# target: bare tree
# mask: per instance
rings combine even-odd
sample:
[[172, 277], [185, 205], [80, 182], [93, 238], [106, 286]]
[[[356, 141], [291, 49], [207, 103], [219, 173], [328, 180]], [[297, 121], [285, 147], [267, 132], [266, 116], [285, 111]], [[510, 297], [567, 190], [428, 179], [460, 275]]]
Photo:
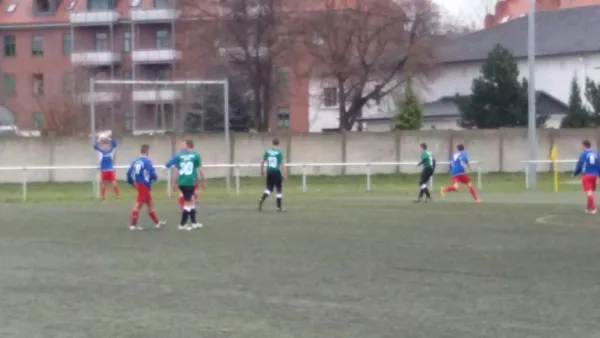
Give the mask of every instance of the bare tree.
[[[196, 9], [202, 19], [193, 24], [187, 26], [187, 31], [192, 32], [195, 38], [187, 39], [189, 44], [197, 46], [204, 43], [204, 49], [196, 51], [206, 60], [207, 51], [213, 52], [213, 62], [228, 65], [230, 74], [235, 73], [235, 77], [244, 79], [252, 95], [252, 104], [253, 127], [261, 131], [267, 131], [271, 121], [270, 117], [274, 112], [279, 101], [278, 96], [277, 76], [279, 65], [286, 64], [285, 60], [288, 49], [290, 31], [286, 29], [288, 14], [285, 5], [286, 0], [216, 0], [202, 1], [188, 0], [188, 6]], [[212, 48], [206, 49], [206, 41], [212, 41]]]
[[440, 33], [441, 23], [438, 8], [429, 0], [398, 1], [386, 0], [358, 0], [346, 2], [342, 8], [338, 0], [318, 0], [319, 4], [313, 11], [301, 13], [296, 17], [294, 22], [301, 26], [305, 37], [301, 43], [311, 65], [307, 76], [317, 77], [331, 81], [337, 90], [337, 95], [340, 131], [351, 130], [362, 111], [369, 101], [378, 101], [398, 88], [408, 76], [417, 77], [427, 73], [435, 62], [435, 57], [432, 46], [434, 38]]

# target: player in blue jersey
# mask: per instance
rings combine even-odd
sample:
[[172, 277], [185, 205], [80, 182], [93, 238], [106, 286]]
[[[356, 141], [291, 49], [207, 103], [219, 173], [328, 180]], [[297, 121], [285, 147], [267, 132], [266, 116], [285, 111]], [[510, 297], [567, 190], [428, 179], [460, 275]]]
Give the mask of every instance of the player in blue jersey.
[[114, 157], [117, 146], [117, 142], [113, 138], [101, 139], [99, 138], [94, 145], [94, 149], [99, 153], [101, 177], [101, 198], [104, 199], [106, 191], [106, 184], [109, 183], [112, 185], [114, 192], [117, 198], [119, 197], [119, 189], [116, 180], [116, 173], [114, 167]]
[[151, 191], [152, 183], [157, 180], [156, 172], [151, 161], [148, 156], [149, 152], [149, 145], [145, 144], [141, 146], [141, 156], [133, 161], [127, 173], [127, 182], [137, 190], [137, 195], [136, 202], [133, 209], [132, 208], [130, 230], [142, 230], [143, 228], [138, 226], [137, 224], [139, 213], [144, 205], [146, 205], [148, 210], [148, 214], [154, 223], [156, 228], [160, 228], [167, 223], [159, 220], [153, 208], [152, 202]]
[[595, 202], [594, 193], [596, 189], [597, 180], [600, 173], [599, 155], [597, 151], [591, 149], [591, 144], [589, 140], [584, 140], [582, 143], [583, 147], [583, 151], [580, 155], [573, 174], [574, 177], [578, 175], [582, 174], [581, 179], [582, 187], [587, 197], [586, 212], [587, 213], [595, 214], [597, 210]]
[[441, 186], [441, 195], [444, 196], [447, 192], [451, 192], [456, 191], [461, 183], [467, 185], [471, 194], [473, 198], [476, 203], [482, 202], [478, 199], [475, 189], [472, 184], [465, 168], [471, 169], [466, 151], [464, 151], [464, 146], [461, 144], [457, 145], [457, 150], [454, 154], [450, 160], [450, 172], [453, 185], [449, 186]]

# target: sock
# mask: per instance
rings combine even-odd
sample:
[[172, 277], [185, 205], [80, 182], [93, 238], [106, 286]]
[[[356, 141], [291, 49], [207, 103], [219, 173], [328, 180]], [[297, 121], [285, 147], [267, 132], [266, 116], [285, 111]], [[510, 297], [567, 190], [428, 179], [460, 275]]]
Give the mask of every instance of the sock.
[[282, 194], [277, 194], [276, 197], [277, 208], [280, 209], [282, 208]]
[[159, 222], [159, 220], [155, 212], [153, 211], [149, 212], [148, 213], [149, 216], [155, 224], [158, 224]]
[[472, 187], [469, 187], [470, 192], [474, 200], [477, 200], [477, 194], [474, 187], [470, 186]]
[[105, 196], [106, 191], [106, 187], [103, 185], [101, 188], [101, 189], [100, 193], [102, 198], [106, 197]]
[[182, 212], [182, 215], [180, 224], [181, 226], [185, 226], [187, 223], [189, 215], [190, 215], [190, 211], [186, 209], [188, 208], [186, 207], [185, 206]]
[[197, 223], [196, 220], [196, 209], [194, 208], [193, 207], [190, 211], [190, 219], [192, 224], [196, 224]]
[[184, 206], [184, 201], [183, 196], [180, 196], [179, 199], [179, 205], [181, 210], [183, 210]]
[[265, 198], [268, 198], [270, 194], [267, 192], [263, 193], [263, 194], [261, 198], [261, 202], [263, 202], [267, 199]]
[[131, 217], [131, 225], [136, 227], [138, 219], [139, 215], [139, 211], [136, 210], [132, 210]]
[[454, 186], [447, 186], [446, 188], [445, 186], [445, 191], [448, 192], [458, 191], [457, 190]]
[[119, 187], [115, 185], [114, 187], [113, 185], [113, 188], [114, 192], [117, 197], [119, 196]]
[[587, 198], [587, 210], [593, 211], [591, 210], [596, 210], [595, 200], [593, 195], [588, 195]]
[[425, 189], [423, 188], [421, 188], [418, 195], [418, 199], [422, 199], [425, 193]]
[[426, 186], [424, 189], [423, 189], [427, 198], [430, 199], [431, 197], [429, 190]]

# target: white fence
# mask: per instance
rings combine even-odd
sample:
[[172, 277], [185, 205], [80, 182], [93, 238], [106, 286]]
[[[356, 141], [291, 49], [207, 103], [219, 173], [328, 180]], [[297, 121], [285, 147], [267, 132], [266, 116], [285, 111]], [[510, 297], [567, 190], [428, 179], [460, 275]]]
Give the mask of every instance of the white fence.
[[[372, 177], [372, 168], [386, 166], [390, 167], [409, 166], [416, 166], [419, 162], [375, 162], [371, 163], [295, 163], [285, 164], [290, 168], [302, 168], [302, 190], [305, 194], [308, 190], [308, 176], [307, 169], [315, 167], [365, 167], [365, 183], [366, 191], [372, 191], [371, 179]], [[26, 202], [28, 191], [28, 173], [33, 171], [42, 170], [98, 170], [98, 167], [92, 166], [44, 166], [16, 167], [0, 167], [0, 171], [16, 172], [20, 172], [22, 176], [22, 200]], [[210, 170], [211, 168], [224, 169], [230, 168], [233, 172], [235, 179], [235, 191], [238, 196], [240, 193], [240, 169], [247, 168], [260, 168], [260, 164], [209, 164], [202, 166], [206, 169]], [[477, 174], [477, 183], [478, 189], [482, 189], [482, 176], [481, 163], [477, 161], [472, 161]], [[93, 193], [96, 198], [100, 197], [99, 192], [100, 176], [98, 172], [96, 179], [92, 182], [93, 188]], [[166, 170], [167, 174], [167, 195], [171, 197], [172, 190], [171, 179], [172, 175], [170, 170]], [[130, 166], [118, 165], [114, 169], [128, 169]], [[438, 170], [440, 165], [448, 165], [450, 162], [437, 162]], [[430, 185], [433, 190], [434, 187], [434, 180], [432, 176], [430, 181]], [[160, 170], [164, 170], [165, 166], [159, 165], [154, 167]], [[227, 185], [227, 192], [231, 188]]]
[[[544, 164], [552, 164], [555, 162], [551, 160], [528, 160], [526, 161], [521, 161], [522, 164], [524, 164], [525, 182], [525, 187], [528, 188], [529, 186], [529, 171], [532, 170], [531, 165]], [[565, 159], [563, 160], [557, 160], [555, 161], [557, 165], [564, 164], [573, 164], [573, 165], [577, 163], [577, 159]]]

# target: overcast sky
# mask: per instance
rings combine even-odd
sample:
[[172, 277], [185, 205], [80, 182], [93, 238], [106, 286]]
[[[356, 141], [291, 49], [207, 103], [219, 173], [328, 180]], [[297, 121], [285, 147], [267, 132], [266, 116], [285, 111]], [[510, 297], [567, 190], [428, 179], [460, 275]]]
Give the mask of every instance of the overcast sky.
[[496, 0], [435, 0], [447, 10], [449, 14], [461, 21], [465, 20], [468, 21], [475, 21], [482, 24], [486, 13], [486, 7], [491, 11], [491, 10], [495, 4]]

